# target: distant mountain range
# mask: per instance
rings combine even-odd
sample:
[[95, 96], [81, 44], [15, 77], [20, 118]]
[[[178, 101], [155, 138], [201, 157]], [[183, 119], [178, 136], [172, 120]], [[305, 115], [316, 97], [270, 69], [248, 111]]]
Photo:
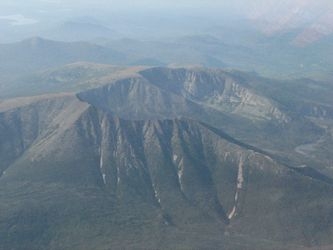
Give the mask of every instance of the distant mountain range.
[[180, 67], [185, 66], [196, 66], [233, 68], [245, 71], [253, 71], [271, 78], [293, 78], [306, 77], [326, 80], [331, 79], [333, 70], [331, 66], [333, 62], [330, 55], [333, 50], [331, 38], [306, 48], [296, 48], [288, 44], [295, 33], [283, 34], [277, 38], [268, 38], [261, 36], [252, 39], [247, 33], [240, 41], [242, 45], [233, 43], [234, 38], [228, 40], [222, 33], [215, 36], [208, 35], [188, 36], [169, 41], [143, 41], [130, 39], [110, 40], [105, 40], [93, 42], [61, 42], [35, 37], [16, 43], [0, 45], [0, 55], [2, 59], [0, 63], [0, 70], [1, 74], [0, 83], [7, 83], [22, 76], [46, 69], [80, 61], [121, 65], [171, 66]]
[[43, 39], [39, 37], [35, 37], [17, 43], [0, 45], [0, 57], [2, 58], [0, 71], [2, 74], [2, 81], [7, 81], [7, 79], [14, 79], [20, 76], [49, 68], [79, 61], [86, 61], [104, 63], [112, 63], [116, 62], [120, 63], [124, 59], [124, 55], [111, 49], [85, 42], [61, 42]]
[[254, 2], [252, 8], [248, 11], [247, 15], [251, 21], [258, 25], [258, 28], [266, 34], [273, 36], [279, 33], [289, 32], [293, 30], [298, 30], [298, 32], [291, 41], [295, 46], [305, 47], [324, 39], [328, 36], [332, 36], [333, 32], [333, 7], [330, 1], [323, 0], [315, 1], [310, 0], [288, 1], [282, 1], [278, 2], [273, 0], [274, 1], [266, 1], [265, 4], [258, 4]]
[[92, 41], [101, 38], [115, 39], [119, 37], [119, 34], [109, 28], [97, 23], [84, 21], [77, 21], [67, 21], [61, 24], [50, 30], [43, 33], [43, 36], [49, 39], [67, 41], [71, 42], [76, 41]]

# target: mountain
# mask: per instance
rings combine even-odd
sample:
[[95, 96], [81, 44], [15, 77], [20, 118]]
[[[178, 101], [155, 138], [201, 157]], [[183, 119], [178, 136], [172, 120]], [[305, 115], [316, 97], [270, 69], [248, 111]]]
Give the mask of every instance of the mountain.
[[306, 0], [277, 2], [273, 0], [274, 1], [268, 1], [264, 4], [253, 3], [247, 14], [250, 21], [256, 24], [261, 31], [268, 35], [275, 35], [278, 33], [282, 33], [294, 30], [299, 30], [291, 41], [295, 46], [305, 47], [317, 42], [333, 34], [333, 27], [332, 23], [333, 19], [333, 9], [331, 3], [325, 0], [316, 1]]
[[149, 41], [145, 40], [125, 39], [106, 41], [100, 42], [101, 45], [115, 50], [127, 55], [131, 65], [136, 64], [141, 62], [145, 65], [152, 66], [173, 66], [180, 67], [197, 66], [215, 68], [225, 68], [236, 69], [244, 71], [256, 72], [269, 78], [275, 78], [284, 79], [305, 77], [319, 79], [332, 79], [332, 60], [330, 55], [333, 50], [332, 43], [332, 36], [327, 36], [316, 43], [310, 44], [304, 47], [295, 47], [292, 42], [300, 30], [289, 30], [269, 36], [265, 35], [249, 24], [240, 23], [239, 26], [226, 28], [223, 24], [207, 28], [206, 34], [179, 36], [173, 39], [166, 39]]
[[128, 77], [145, 68], [141, 66], [134, 67], [116, 66], [112, 65], [87, 62], [77, 62], [50, 68], [50, 69], [39, 71], [18, 77], [14, 80], [0, 86], [0, 98], [6, 98], [22, 96], [31, 96], [40, 94], [76, 91], [80, 91], [102, 85], [111, 81], [121, 78], [125, 76]]
[[67, 21], [59, 25], [50, 31], [44, 32], [43, 36], [53, 40], [68, 41], [72, 42], [75, 41], [92, 41], [96, 39], [107, 39], [119, 37], [119, 34], [113, 30], [107, 27], [96, 22], [91, 22], [82, 18], [82, 20], [77, 20]]
[[[220, 128], [242, 141], [274, 153], [289, 161], [294, 165], [306, 165], [313, 166], [331, 176], [330, 163], [331, 136], [329, 119], [331, 119], [333, 111], [331, 97], [333, 91], [329, 83], [304, 79], [294, 80], [275, 80], [261, 77], [256, 74], [227, 70], [195, 68], [179, 69], [136, 67], [118, 67], [114, 66], [81, 62], [67, 65], [33, 74], [28, 77], [23, 77], [16, 81], [2, 87], [0, 97], [7, 98], [18, 96], [65, 92], [77, 93], [82, 100], [93, 101], [101, 108], [115, 113], [122, 118], [153, 119], [183, 117], [204, 121], [214, 127]], [[312, 149], [305, 154], [303, 147]]]
[[86, 61], [100, 63], [111, 63], [116, 62], [120, 63], [124, 56], [119, 52], [86, 42], [59, 42], [35, 37], [20, 42], [9, 44], [0, 44], [0, 57], [2, 58], [0, 71], [3, 75], [1, 80], [3, 81], [7, 80], [6, 77], [12, 79], [22, 75], [46, 69], [80, 61]]
[[[220, 70], [153, 68], [141, 71], [138, 76], [116, 81], [109, 85], [88, 90], [77, 95], [81, 100], [92, 102], [101, 109], [108, 110], [126, 119], [139, 119], [146, 118], [151, 119], [167, 117], [188, 117], [192, 119], [204, 121], [214, 127], [220, 128], [242, 141], [274, 153], [301, 165], [308, 165], [304, 159], [304, 155], [300, 156], [294, 153], [294, 149], [299, 146], [314, 143], [327, 133], [320, 125], [316, 124], [322, 117], [320, 113], [311, 113], [311, 109], [315, 110], [323, 109], [327, 116], [325, 120], [330, 117], [332, 104], [329, 98], [332, 89], [318, 91], [316, 98], [324, 101], [324, 93], [328, 94], [326, 104], [307, 101], [308, 95], [315, 92], [301, 84], [310, 92], [301, 97], [292, 97], [290, 93], [301, 86], [265, 79], [252, 75]], [[273, 93], [261, 92], [265, 88], [271, 88]], [[326, 168], [326, 164], [321, 164], [317, 162], [316, 167]], [[286, 100], [278, 97], [285, 97], [287, 93], [291, 97]], [[321, 162], [320, 157], [314, 157]], [[288, 84], [290, 89], [285, 89]], [[289, 102], [295, 100], [294, 104]]]
[[256, 72], [269, 78], [287, 79], [305, 77], [330, 81], [332, 77], [332, 60], [330, 56], [332, 49], [332, 37], [328, 36], [317, 43], [312, 44], [306, 47], [295, 48], [290, 42], [296, 34], [294, 31], [285, 33], [270, 37], [263, 35], [259, 31], [238, 30], [234, 32], [218, 26], [206, 31], [209, 34], [189, 35], [172, 39], [166, 39], [151, 41], [143, 41], [132, 39], [126, 39], [95, 41], [98, 45], [92, 42], [59, 42], [36, 37], [15, 43], [7, 44], [0, 44], [0, 69], [0, 85], [5, 88], [14, 85], [23, 78], [32, 77], [31, 75], [39, 74], [43, 71], [82, 61], [91, 63], [139, 66], [150, 66], [191, 67], [196, 66], [203, 67], [239, 69], [243, 71]]
[[[296, 105], [287, 103], [279, 94], [289, 84], [279, 87], [280, 82], [271, 81], [272, 93], [262, 90], [268, 80], [252, 74], [214, 69], [190, 68], [152, 68], [126, 71], [105, 66], [85, 64], [85, 74], [74, 74], [79, 78], [90, 80], [89, 73], [96, 72], [95, 81], [105, 79], [81, 91], [54, 94], [55, 87], [50, 88], [51, 93], [35, 96], [6, 99], [0, 102], [0, 249], [67, 249], [178, 248], [193, 249], [314, 249], [331, 245], [333, 224], [332, 211], [333, 182], [327, 169], [323, 172], [318, 159], [300, 157], [304, 164], [299, 166], [296, 152], [291, 153], [295, 145], [323, 137], [324, 129], [319, 126], [319, 120], [329, 126], [332, 113], [310, 107], [299, 113], [299, 108], [320, 103], [303, 103], [308, 94], [305, 90], [299, 95], [290, 93]], [[327, 88], [322, 92], [318, 90], [311, 96], [316, 100], [321, 96], [321, 106], [329, 111], [329, 99], [325, 100], [323, 92], [329, 95]], [[81, 64], [64, 67], [48, 74], [59, 76], [69, 68], [80, 69]], [[321, 143], [329, 145], [330, 135], [325, 133]], [[120, 79], [110, 78], [113, 72], [122, 72]], [[76, 80], [66, 73], [64, 79]], [[312, 85], [308, 82], [303, 89], [309, 89]]]

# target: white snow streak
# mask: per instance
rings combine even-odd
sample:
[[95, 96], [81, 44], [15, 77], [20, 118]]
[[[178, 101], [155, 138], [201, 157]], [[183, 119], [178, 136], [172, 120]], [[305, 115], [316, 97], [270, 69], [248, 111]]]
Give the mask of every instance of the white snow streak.
[[[243, 174], [243, 161], [241, 157], [240, 160], [238, 169], [237, 184], [237, 189], [241, 189], [243, 186], [244, 179]], [[237, 192], [236, 193], [237, 195]]]
[[153, 185], [154, 194], [155, 198], [160, 205], [161, 205], [161, 200], [157, 191], [155, 185]]
[[106, 185], [106, 175], [103, 171], [103, 150], [101, 146], [100, 149], [100, 170], [101, 172], [104, 185]]
[[182, 158], [180, 162], [179, 162], [177, 174], [178, 175], [178, 179], [181, 191], [183, 192], [184, 191], [183, 188], [182, 178], [184, 173], [184, 162]]
[[104, 168], [103, 167], [103, 151], [101, 147], [100, 149], [100, 169]]
[[230, 152], [226, 152], [224, 156], [224, 157], [225, 162], [230, 155]]
[[233, 218], [236, 213], [236, 206], [234, 206], [232, 210], [229, 214], [228, 217], [229, 220]]
[[120, 182], [120, 170], [118, 164], [117, 167], [117, 186]]
[[234, 205], [228, 216], [228, 218], [229, 220], [233, 218], [236, 214], [237, 210], [237, 206], [239, 195], [240, 190], [243, 188], [244, 179], [243, 170], [243, 159], [241, 155], [238, 166], [237, 183], [237, 187], [234, 200]]
[[180, 188], [183, 193], [183, 186], [182, 179], [184, 172], [184, 161], [182, 157], [178, 157], [175, 153], [173, 156], [173, 159], [174, 163], [177, 167], [177, 172], [178, 180], [180, 187]]
[[175, 153], [173, 156], [173, 161], [175, 161], [176, 162], [178, 158], [178, 157]]

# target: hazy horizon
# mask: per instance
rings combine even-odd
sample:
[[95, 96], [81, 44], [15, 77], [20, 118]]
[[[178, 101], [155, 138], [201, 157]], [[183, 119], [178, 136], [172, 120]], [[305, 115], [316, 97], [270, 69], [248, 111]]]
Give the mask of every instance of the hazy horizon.
[[[315, 15], [322, 14], [326, 12], [332, 12], [333, 8], [333, 2], [328, 0], [321, 0], [317, 1], [309, 0], [286, 0], [282, 1], [274, 0], [256, 0], [248, 1], [236, 0], [231, 2], [226, 0], [217, 1], [211, 0], [201, 1], [203, 0], [196, 0], [192, 1], [184, 0], [159, 1], [145, 0], [138, 1], [130, 0], [123, 1], [119, 0], [108, 1], [104, 0], [95, 1], [63, 0], [33, 0], [28, 2], [20, 0], [12, 1], [6, 0], [0, 2], [0, 16], [20, 14], [24, 15], [33, 14], [38, 14], [57, 12], [71, 12], [85, 15], [90, 14], [94, 14], [94, 10], [103, 13], [122, 11], [122, 12], [151, 11], [177, 11], [182, 10], [186, 15], [186, 10], [196, 13], [201, 13], [205, 15], [207, 11], [212, 13], [231, 16], [233, 15], [244, 16], [248, 16], [259, 15], [264, 13], [269, 14], [271, 13], [279, 15], [283, 15], [291, 12], [295, 14], [301, 11], [304, 18], [309, 18], [310, 14]], [[270, 18], [274, 18], [273, 14]]]

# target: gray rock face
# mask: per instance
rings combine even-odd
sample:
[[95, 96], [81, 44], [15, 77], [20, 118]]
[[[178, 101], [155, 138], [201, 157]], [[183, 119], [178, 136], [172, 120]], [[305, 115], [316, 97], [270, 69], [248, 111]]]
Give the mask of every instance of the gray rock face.
[[243, 117], [256, 120], [272, 120], [272, 119], [281, 123], [287, 123], [290, 118], [280, 110], [277, 104], [251, 91], [244, 83], [240, 82], [229, 74], [225, 72], [214, 71], [208, 72], [197, 70], [188, 70], [182, 69], [178, 70], [166, 69], [149, 69], [140, 73], [150, 82], [168, 90], [197, 102], [210, 106], [219, 110], [234, 113]]

